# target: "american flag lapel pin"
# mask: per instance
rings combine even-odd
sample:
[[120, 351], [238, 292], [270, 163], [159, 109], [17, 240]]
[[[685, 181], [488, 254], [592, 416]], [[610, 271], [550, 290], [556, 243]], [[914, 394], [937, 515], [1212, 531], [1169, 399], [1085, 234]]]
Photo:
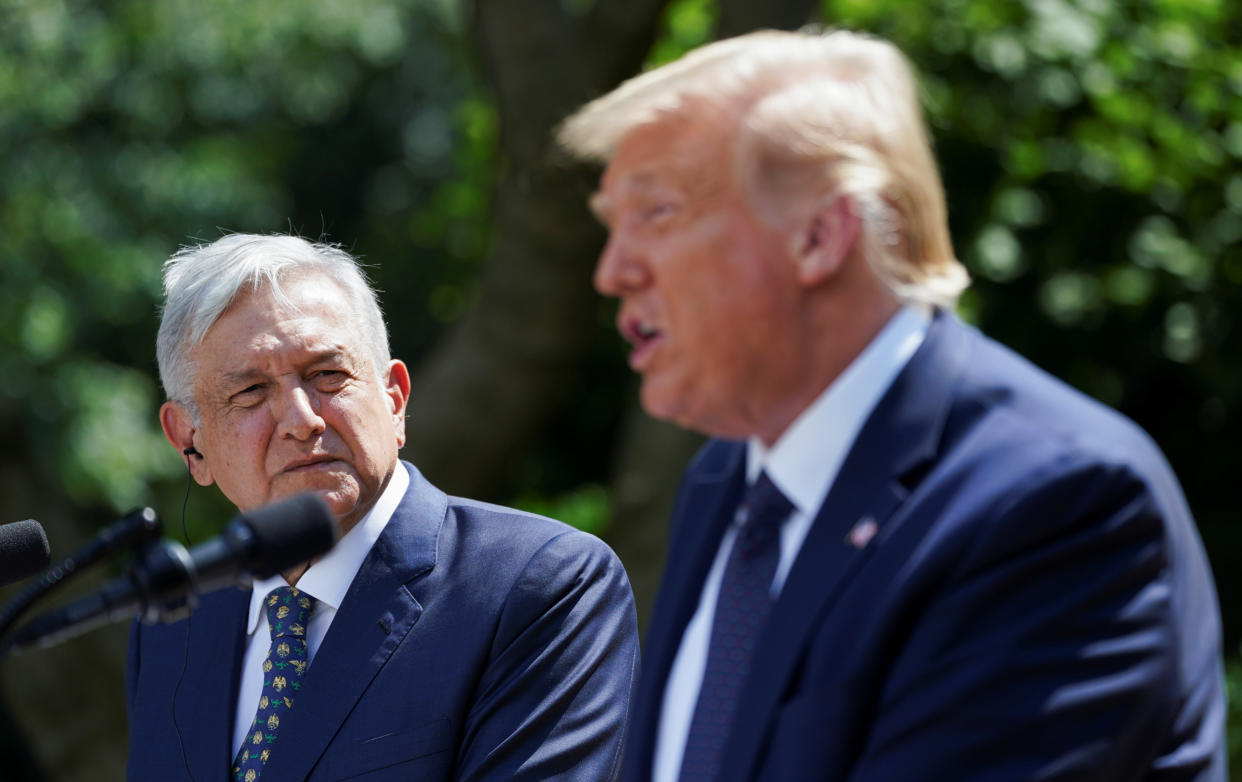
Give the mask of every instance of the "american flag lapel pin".
[[850, 545], [857, 549], [862, 549], [866, 547], [874, 537], [878, 531], [878, 525], [875, 519], [871, 516], [864, 516], [853, 526], [846, 536], [846, 542]]

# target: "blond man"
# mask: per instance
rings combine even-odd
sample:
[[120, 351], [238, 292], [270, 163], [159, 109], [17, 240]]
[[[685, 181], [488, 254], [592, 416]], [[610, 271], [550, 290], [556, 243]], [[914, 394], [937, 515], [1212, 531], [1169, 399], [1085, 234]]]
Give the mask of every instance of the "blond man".
[[633, 346], [629, 365], [642, 375], [641, 399], [648, 412], [712, 437], [689, 468], [674, 511], [668, 566], [646, 643], [623, 776], [630, 780], [830, 780], [834, 781], [1225, 780], [1218, 606], [1208, 565], [1177, 481], [1156, 446], [1131, 422], [1069, 388], [955, 318], [953, 305], [968, 280], [950, 245], [944, 195], [926, 132], [911, 66], [893, 45], [861, 34], [763, 32], [707, 45], [584, 106], [562, 127], [561, 140], [573, 153], [607, 164], [591, 206], [611, 232], [595, 271], [596, 288], [619, 301], [617, 328]]

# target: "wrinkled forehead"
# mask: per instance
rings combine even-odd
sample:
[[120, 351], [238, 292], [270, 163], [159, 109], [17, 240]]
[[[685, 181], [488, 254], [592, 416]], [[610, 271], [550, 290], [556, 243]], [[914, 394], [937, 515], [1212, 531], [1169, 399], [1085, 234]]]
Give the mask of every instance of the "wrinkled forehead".
[[202, 345], [210, 344], [216, 349], [241, 349], [243, 345], [253, 345], [255, 340], [294, 342], [312, 338], [347, 347], [350, 353], [366, 354], [363, 331], [349, 304], [346, 294], [334, 280], [321, 274], [305, 274], [282, 279], [275, 283], [265, 283], [240, 292], [206, 333]]

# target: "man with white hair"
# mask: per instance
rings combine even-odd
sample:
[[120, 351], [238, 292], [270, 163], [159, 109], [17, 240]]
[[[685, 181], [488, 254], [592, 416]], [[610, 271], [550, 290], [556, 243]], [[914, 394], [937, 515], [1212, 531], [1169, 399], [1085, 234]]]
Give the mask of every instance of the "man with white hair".
[[912, 68], [894, 45], [839, 30], [828, 34], [763, 32], [706, 45], [591, 102], [565, 122], [559, 139], [575, 155], [607, 164], [591, 206], [611, 232], [594, 274], [597, 289], [620, 300], [617, 321], [648, 412], [713, 437], [688, 469], [674, 510], [667, 570], [648, 633], [623, 776], [630, 780], [831, 780], [835, 782], [1062, 780], [1225, 780], [1219, 616], [1211, 574], [1179, 486], [1156, 446], [1133, 423], [1074, 391], [960, 322], [951, 311], [968, 278], [951, 249], [943, 192], [925, 129]]
[[326, 556], [255, 584], [249, 592], [230, 589], [205, 596], [191, 618], [177, 624], [133, 627], [127, 671], [130, 780], [456, 780], [604, 780], [616, 778], [637, 661], [636, 623], [630, 586], [616, 556], [595, 537], [532, 514], [446, 496], [399, 456], [411, 383], [404, 362], [392, 359], [377, 299], [355, 260], [339, 248], [286, 236], [233, 235], [176, 253], [165, 266], [166, 302], [156, 348], [167, 400], [159, 413], [164, 432], [200, 486], [214, 484], [243, 512], [299, 492], [316, 491], [332, 510], [342, 537]]

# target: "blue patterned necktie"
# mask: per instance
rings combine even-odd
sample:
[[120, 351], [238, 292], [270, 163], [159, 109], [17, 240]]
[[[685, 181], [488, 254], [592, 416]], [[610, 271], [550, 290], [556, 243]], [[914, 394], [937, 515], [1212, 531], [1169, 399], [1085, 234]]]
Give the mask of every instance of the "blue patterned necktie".
[[743, 522], [729, 555], [719, 591], [702, 685], [685, 746], [680, 776], [681, 782], [710, 782], [719, 778], [721, 759], [732, 725], [738, 697], [749, 672], [756, 639], [772, 604], [770, 593], [780, 554], [779, 531], [794, 507], [764, 472], [748, 490], [743, 503]]
[[232, 779], [236, 782], [255, 782], [261, 774], [279, 734], [281, 721], [286, 717], [300, 689], [309, 660], [306, 638], [306, 625], [316, 599], [290, 586], [283, 586], [272, 590], [264, 601], [271, 635], [271, 644], [263, 666], [263, 686], [256, 713], [249, 732], [233, 764]]

